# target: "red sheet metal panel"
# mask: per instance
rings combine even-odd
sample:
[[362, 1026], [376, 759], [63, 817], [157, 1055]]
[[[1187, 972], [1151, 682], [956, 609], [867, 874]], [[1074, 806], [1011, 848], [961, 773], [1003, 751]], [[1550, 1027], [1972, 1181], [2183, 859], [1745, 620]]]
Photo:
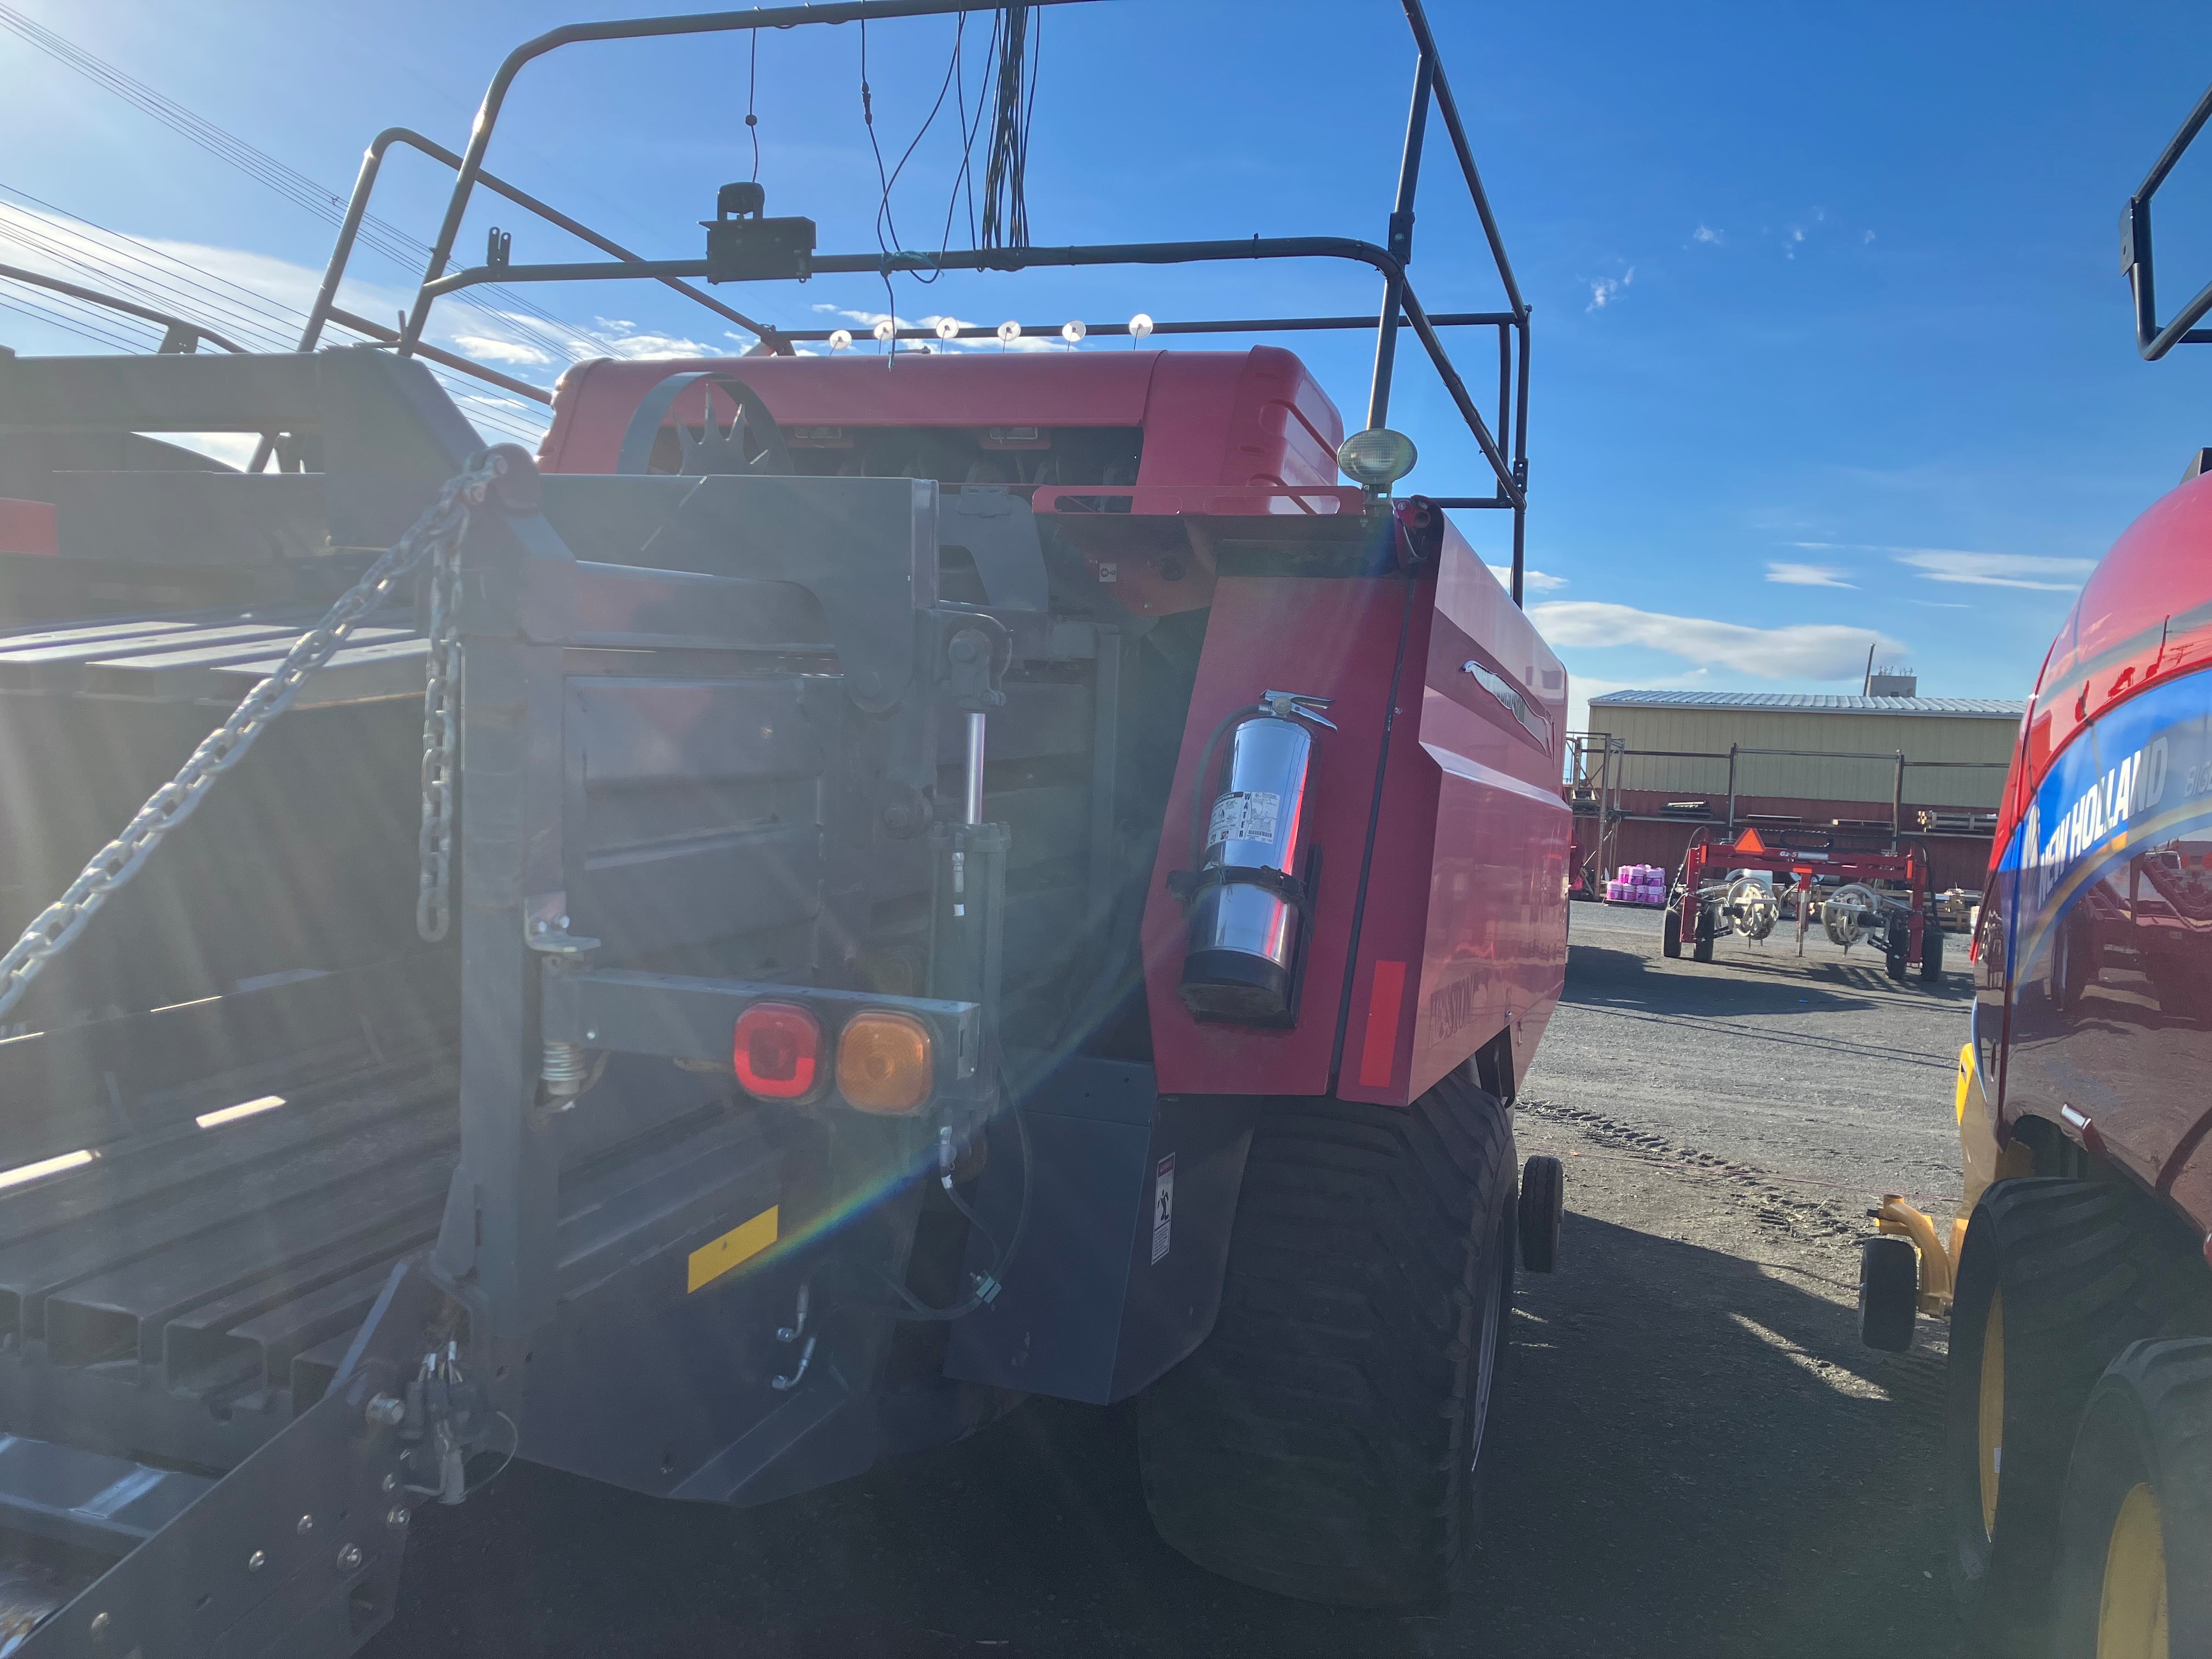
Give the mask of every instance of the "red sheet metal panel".
[[[1410, 1102], [1503, 1030], [1511, 1031], [1516, 1077], [1524, 1073], [1563, 988], [1571, 816], [1559, 793], [1559, 738], [1565, 727], [1566, 674], [1532, 626], [1455, 530], [1450, 532], [1417, 610], [1381, 799], [1376, 848], [1360, 930], [1355, 987], [1386, 983], [1394, 962], [1417, 963], [1401, 1006], [1394, 1010], [1386, 997], [1354, 995], [1345, 1052], [1364, 1056], [1338, 1083], [1342, 1097], [1396, 1105]], [[1387, 1077], [1364, 1060], [1386, 1042], [1393, 1056]], [[1518, 698], [1525, 720], [1493, 685]]]
[[[1401, 578], [1231, 578], [1216, 589], [1143, 924], [1146, 990], [1159, 1087], [1163, 1093], [1322, 1095], [1328, 1092], [1360, 877], [1402, 627], [1416, 586]], [[1287, 1031], [1194, 1021], [1176, 994], [1188, 937], [1184, 912], [1164, 886], [1170, 872], [1190, 867], [1191, 796], [1203, 747], [1222, 718], [1270, 690], [1328, 696], [1337, 731], [1319, 732], [1306, 805], [1322, 860], [1296, 1026]]]
[[[1511, 1030], [1518, 1076], [1533, 1054], [1563, 985], [1571, 817], [1557, 785], [1567, 689], [1565, 671], [1457, 532], [1448, 531], [1441, 559], [1414, 580], [1224, 579], [1218, 586], [1146, 921], [1146, 986], [1163, 1092], [1325, 1094], [1405, 1105], [1503, 1030]], [[1203, 744], [1221, 718], [1268, 689], [1333, 695], [1341, 732], [1323, 734], [1309, 799], [1324, 862], [1297, 1027], [1288, 1032], [1194, 1022], [1175, 992], [1184, 952], [1184, 916], [1164, 887], [1168, 872], [1189, 866], [1189, 793]], [[1358, 965], [1346, 981], [1356, 908]], [[1375, 769], [1388, 745], [1378, 796]]]
[[[902, 353], [895, 361], [869, 354], [591, 362], [568, 371], [556, 388], [554, 422], [539, 451], [547, 471], [611, 472], [629, 419], [649, 389], [672, 374], [704, 370], [732, 374], [756, 389], [780, 424], [976, 428], [1000, 426], [1144, 428], [1146, 437], [1138, 483], [1315, 486], [1338, 483], [1334, 451], [1342, 434], [1340, 416], [1297, 357], [1280, 348], [1257, 347], [1239, 352], [1087, 351]], [[705, 392], [679, 399], [670, 419], [701, 420]]]
[[0, 553], [52, 556], [58, 552], [56, 507], [46, 501], [0, 497]]

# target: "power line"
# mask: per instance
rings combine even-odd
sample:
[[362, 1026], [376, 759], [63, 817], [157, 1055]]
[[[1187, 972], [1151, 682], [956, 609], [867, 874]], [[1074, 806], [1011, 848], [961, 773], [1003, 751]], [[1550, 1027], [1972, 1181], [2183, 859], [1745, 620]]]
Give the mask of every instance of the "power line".
[[[0, 0], [0, 27], [263, 185], [334, 227], [343, 220], [347, 202], [343, 197], [221, 126], [148, 86]], [[491, 286], [462, 301], [552, 357], [573, 361], [595, 351], [612, 351], [611, 343], [545, 310], [537, 301], [504, 287]], [[410, 274], [426, 268], [431, 247], [372, 214], [363, 218], [359, 240]], [[549, 325], [561, 337], [547, 333], [527, 318]]]
[[[13, 203], [0, 202], [0, 239], [33, 251], [47, 263], [96, 280], [121, 296], [154, 302], [185, 315], [219, 319], [248, 345], [275, 351], [288, 351], [305, 320], [303, 313], [179, 258], [7, 185], [0, 191], [35, 204], [41, 211], [34, 214]], [[530, 442], [543, 435], [543, 422], [515, 400], [480, 393], [469, 380], [433, 365], [426, 365], [482, 424]], [[51, 297], [42, 290], [37, 301], [40, 319], [64, 327], [51, 308], [64, 305], [91, 325], [70, 328], [77, 336], [125, 350], [147, 350], [150, 341], [126, 337], [135, 325], [84, 303]]]
[[[125, 351], [143, 350], [147, 348], [144, 340], [128, 340], [104, 331], [56, 310], [58, 301], [51, 302], [0, 297], [0, 306], [40, 322], [64, 330], [69, 333]], [[5, 293], [15, 295], [19, 285], [10, 283]]]

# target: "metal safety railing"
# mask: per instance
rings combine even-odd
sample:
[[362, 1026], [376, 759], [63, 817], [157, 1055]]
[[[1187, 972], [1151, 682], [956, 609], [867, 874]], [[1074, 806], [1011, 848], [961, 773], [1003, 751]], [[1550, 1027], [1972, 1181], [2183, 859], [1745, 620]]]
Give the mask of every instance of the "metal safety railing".
[[[1921, 810], [1912, 823], [1906, 823], [1907, 773], [1914, 771], [2005, 771], [2010, 761], [1918, 760], [1901, 750], [1875, 751], [1813, 750], [1733, 745], [1727, 750], [1700, 751], [1631, 748], [1608, 732], [1568, 733], [1563, 749], [1563, 792], [1575, 811], [1597, 816], [1599, 833], [1595, 862], [1605, 868], [1619, 824], [1633, 822], [1720, 825], [1731, 835], [1748, 824], [1783, 833], [1845, 830], [1887, 834], [1893, 851], [1907, 834], [1983, 838], [1994, 832], [1994, 812], [1941, 805]], [[1887, 817], [1810, 823], [1797, 815], [1752, 814], [1740, 810], [1741, 763], [1747, 757], [1881, 764], [1890, 774], [1892, 786], [1887, 799], [1838, 794], [1818, 799], [1887, 807]], [[1632, 782], [1629, 764], [1634, 761], [1701, 763], [1726, 767], [1717, 791], [1683, 790], [1679, 781]], [[1680, 803], [1698, 811], [1641, 811], [1624, 803], [1624, 796], [1677, 793], [1705, 797]], [[1725, 811], [1713, 811], [1712, 794], [1725, 793]]]
[[[1524, 567], [1530, 313], [1512, 269], [1421, 0], [1401, 0], [1417, 49], [1413, 91], [1393, 205], [1382, 244], [1342, 237], [1257, 237], [1225, 240], [816, 255], [812, 272], [863, 274], [1320, 258], [1362, 263], [1383, 278], [1380, 307], [1373, 317], [1247, 318], [1154, 324], [1158, 334], [1253, 333], [1373, 327], [1376, 337], [1366, 425], [1387, 424], [1400, 331], [1412, 330], [1475, 441], [1493, 482], [1489, 495], [1433, 497], [1443, 507], [1508, 510], [1514, 515], [1510, 592], [1521, 602]], [[789, 351], [793, 342], [828, 337], [826, 332], [788, 331], [749, 318], [691, 285], [709, 274], [706, 259], [646, 260], [487, 172], [483, 164], [505, 101], [520, 71], [538, 58], [570, 45], [948, 15], [981, 9], [969, 0], [843, 0], [828, 3], [569, 25], [520, 45], [501, 64], [488, 88], [465, 149], [459, 156], [402, 128], [386, 131], [367, 155], [301, 349], [311, 349], [323, 324], [331, 321], [528, 397], [545, 398], [544, 391], [429, 345], [422, 337], [437, 300], [476, 286], [619, 280], [659, 282], [753, 332], [769, 351]], [[403, 143], [454, 168], [456, 180], [414, 302], [398, 331], [387, 331], [337, 309], [335, 299], [386, 150]], [[1419, 176], [1431, 112], [1442, 121], [1507, 301], [1505, 310], [1430, 315], [1407, 280]], [[449, 268], [463, 221], [479, 184], [612, 256], [609, 261]], [[1470, 325], [1496, 330], [1498, 367], [1495, 410], [1486, 418], [1445, 348], [1437, 330]], [[1118, 334], [1128, 325], [1100, 324], [1091, 331]]]
[[2154, 290], [2151, 216], [2151, 200], [2212, 116], [2212, 89], [2207, 90], [2127, 203], [2121, 222], [2121, 266], [2132, 284], [2138, 351], [2146, 361], [2160, 360], [2176, 344], [2212, 343], [2212, 330], [2196, 326], [2212, 309], [2212, 283], [2208, 283], [2166, 325], [2157, 323]]

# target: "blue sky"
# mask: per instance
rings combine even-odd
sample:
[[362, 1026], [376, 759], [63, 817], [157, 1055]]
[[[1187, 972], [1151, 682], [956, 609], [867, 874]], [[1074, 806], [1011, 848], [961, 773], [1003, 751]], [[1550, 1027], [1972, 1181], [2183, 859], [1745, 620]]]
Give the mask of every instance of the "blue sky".
[[[1853, 690], [1871, 638], [1934, 695], [2021, 696], [2087, 563], [2212, 441], [2200, 347], [2147, 366], [2135, 356], [2114, 228], [2125, 196], [2212, 73], [2212, 30], [2184, 5], [1491, 6], [1440, 0], [1431, 14], [1535, 323], [1529, 563], [1546, 578], [1529, 599], [1584, 691], [1632, 684]], [[1037, 242], [1325, 232], [1382, 238], [1411, 72], [1410, 44], [1391, 0], [1114, 0], [1046, 11], [1029, 197]], [[489, 73], [510, 44], [574, 12], [492, 4], [12, 0], [15, 9], [312, 179], [343, 191], [371, 134], [404, 123], [458, 149]], [[0, 29], [0, 261], [37, 265], [118, 246], [52, 209], [137, 240], [137, 272], [277, 339], [328, 253], [329, 226]], [[650, 255], [691, 254], [718, 183], [747, 175], [745, 45], [727, 38], [569, 49], [525, 74], [493, 148], [493, 167]], [[761, 43], [757, 106], [770, 210], [813, 216], [826, 249], [872, 248], [880, 189], [860, 112], [858, 30], [775, 33]], [[899, 316], [980, 320], [1354, 311], [1376, 303], [1373, 282], [1328, 266], [958, 276], [896, 288]], [[493, 310], [447, 315], [438, 331], [548, 380], [566, 354], [733, 346], [707, 313], [629, 287], [536, 293], [568, 328]], [[1498, 295], [1437, 132], [1412, 271], [1431, 309], [1490, 307]], [[932, 18], [871, 29], [868, 73], [884, 147], [902, 151], [943, 82], [954, 26]], [[1425, 457], [1407, 487], [1453, 494], [1484, 488], [1473, 445], [1417, 361], [1401, 369], [1394, 416]], [[2212, 146], [2160, 198], [2168, 307], [2212, 274]], [[937, 242], [958, 145], [949, 106], [909, 162], [892, 202], [905, 243]], [[736, 300], [788, 325], [887, 307], [882, 283], [854, 277]], [[1369, 362], [1363, 339], [1293, 339], [1357, 424]], [[379, 215], [427, 239], [443, 198], [432, 168], [393, 166]], [[460, 244], [472, 260], [493, 222], [515, 228], [518, 260], [574, 257], [565, 237], [480, 208]], [[365, 258], [346, 302], [386, 319], [412, 289], [400, 264]], [[0, 339], [26, 352], [87, 349], [51, 324], [0, 309]], [[1479, 514], [1469, 532], [1495, 562], [1509, 547], [1503, 515]], [[967, 69], [972, 97], [988, 20], [977, 19]]]

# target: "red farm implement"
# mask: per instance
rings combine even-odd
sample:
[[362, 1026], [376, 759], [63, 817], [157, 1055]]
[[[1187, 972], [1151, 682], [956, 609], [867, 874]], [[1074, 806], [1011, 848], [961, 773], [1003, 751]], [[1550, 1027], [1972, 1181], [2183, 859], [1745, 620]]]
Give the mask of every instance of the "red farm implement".
[[1693, 838], [1669, 896], [1662, 947], [1667, 957], [1680, 957], [1686, 939], [1696, 961], [1711, 962], [1717, 939], [1732, 933], [1763, 943], [1784, 920], [1794, 920], [1798, 951], [1816, 918], [1831, 941], [1845, 949], [1864, 941], [1880, 946], [1891, 978], [1903, 981], [1916, 963], [1924, 981], [1942, 978], [1942, 932], [1934, 912], [1927, 859], [1910, 844], [1888, 852], [1842, 846], [1834, 835], [1816, 836], [1820, 844], [1771, 845], [1754, 826], [1731, 842]]

